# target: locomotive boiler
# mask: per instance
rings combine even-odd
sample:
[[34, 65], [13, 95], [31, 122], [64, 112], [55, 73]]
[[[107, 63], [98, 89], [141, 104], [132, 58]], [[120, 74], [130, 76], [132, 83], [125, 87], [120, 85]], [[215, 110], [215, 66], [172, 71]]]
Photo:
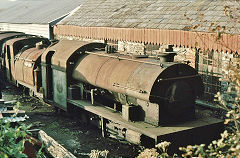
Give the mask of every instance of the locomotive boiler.
[[194, 106], [196, 97], [202, 94], [203, 90], [203, 83], [195, 70], [191, 67], [189, 65], [170, 62], [161, 63], [157, 63], [152, 59], [143, 58], [133, 60], [129, 57], [118, 54], [107, 55], [102, 51], [95, 51], [91, 52], [88, 52], [79, 57], [73, 69], [72, 76], [76, 83], [81, 85], [83, 91], [90, 91], [90, 99], [93, 105], [95, 101], [112, 108], [118, 109], [122, 113], [122, 117], [126, 120], [139, 121], [143, 121], [157, 126], [171, 122], [185, 120], [194, 118]]

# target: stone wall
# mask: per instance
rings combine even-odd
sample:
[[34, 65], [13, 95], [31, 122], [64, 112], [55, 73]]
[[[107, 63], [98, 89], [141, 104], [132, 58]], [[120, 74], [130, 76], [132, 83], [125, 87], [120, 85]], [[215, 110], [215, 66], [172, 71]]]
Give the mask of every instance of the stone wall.
[[[142, 43], [129, 42], [119, 41], [118, 44], [118, 51], [119, 51], [123, 54], [127, 54], [142, 55], [147, 54], [156, 55], [154, 50], [148, 50], [146, 49], [146, 45]], [[195, 49], [185, 48], [175, 48], [172, 50], [178, 54], [174, 57], [174, 61], [184, 63], [189, 63], [189, 65], [195, 68]], [[165, 51], [161, 48], [166, 48], [166, 45], [161, 45], [163, 46], [159, 46], [160, 53], [161, 51]]]
[[118, 51], [123, 54], [129, 54], [140, 55], [144, 55], [145, 53], [145, 45], [142, 43], [129, 42], [123, 41], [118, 41]]
[[195, 49], [185, 48], [174, 48], [174, 50], [177, 54], [174, 59], [176, 62], [187, 63], [194, 68], [195, 68], [196, 54], [195, 56], [196, 52], [195, 54]]

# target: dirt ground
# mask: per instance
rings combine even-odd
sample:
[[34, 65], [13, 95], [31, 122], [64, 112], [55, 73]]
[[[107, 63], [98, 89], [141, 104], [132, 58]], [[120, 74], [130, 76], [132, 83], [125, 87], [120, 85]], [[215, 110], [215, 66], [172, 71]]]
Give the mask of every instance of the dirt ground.
[[77, 117], [73, 117], [69, 114], [63, 112], [59, 113], [56, 113], [54, 107], [51, 106], [36, 98], [25, 95], [20, 90], [13, 86], [8, 86], [8, 88], [3, 91], [3, 100], [8, 101], [15, 100], [21, 103], [20, 109], [26, 111], [26, 114], [30, 117], [24, 123], [28, 124], [32, 124], [32, 129], [40, 129], [46, 132], [50, 136], [72, 153], [77, 157], [81, 158], [84, 157], [89, 157], [88, 154], [91, 153], [91, 150], [108, 150], [110, 158], [111, 157], [123, 158], [128, 157], [136, 157], [141, 147], [109, 138], [103, 138], [101, 135], [101, 131], [90, 125], [87, 125], [79, 120]]

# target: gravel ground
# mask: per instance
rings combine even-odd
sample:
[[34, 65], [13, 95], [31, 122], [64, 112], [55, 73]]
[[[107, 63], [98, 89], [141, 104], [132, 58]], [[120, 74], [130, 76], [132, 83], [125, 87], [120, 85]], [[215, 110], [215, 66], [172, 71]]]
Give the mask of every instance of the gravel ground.
[[9, 86], [6, 90], [3, 91], [3, 97], [5, 101], [15, 100], [21, 103], [20, 109], [25, 110], [29, 118], [24, 123], [28, 124], [32, 124], [32, 129], [39, 129], [43, 130], [50, 136], [67, 149], [77, 157], [89, 157], [88, 154], [91, 153], [91, 150], [109, 150], [109, 157], [136, 157], [141, 147], [109, 138], [103, 138], [101, 135], [101, 131], [90, 125], [86, 125], [85, 123], [81, 122], [79, 118], [70, 115], [64, 112], [56, 113], [53, 107], [45, 103], [37, 98], [31, 97], [24, 95], [22, 91], [13, 86]]

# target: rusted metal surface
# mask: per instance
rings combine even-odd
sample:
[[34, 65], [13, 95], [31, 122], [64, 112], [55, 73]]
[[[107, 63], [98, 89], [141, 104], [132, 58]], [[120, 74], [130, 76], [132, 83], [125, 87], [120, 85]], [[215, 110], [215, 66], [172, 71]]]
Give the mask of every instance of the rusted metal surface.
[[[80, 69], [80, 71], [74, 73], [75, 78], [81, 79], [82, 81], [87, 82], [91, 84], [96, 86], [96, 80], [98, 76], [100, 70], [103, 66], [109, 59], [110, 58], [100, 57], [95, 55], [91, 55], [85, 56], [85, 55], [80, 58], [77, 63], [78, 67], [75, 69]], [[112, 66], [111, 63], [109, 63], [109, 70]], [[109, 72], [107, 73], [112, 73], [107, 69], [105, 70]], [[102, 80], [103, 80], [107, 79], [103, 77]], [[90, 63], [94, 63], [95, 64], [90, 64]]]
[[17, 38], [11, 39], [5, 42], [7, 43], [4, 44], [5, 48], [4, 47], [5, 52], [3, 52], [4, 56], [4, 63], [6, 64], [2, 66], [5, 66], [8, 80], [10, 81], [14, 81], [14, 75], [15, 77], [14, 69], [15, 71], [14, 61], [14, 57], [16, 53], [14, 52], [17, 50], [14, 50], [14, 45], [13, 47], [14, 43], [15, 43], [22, 40], [26, 39], [26, 37], [21, 37]]
[[[15, 73], [16, 80], [21, 81], [23, 82], [24, 80], [24, 65], [25, 59], [33, 50], [33, 48], [32, 48], [30, 49], [29, 49], [25, 51], [17, 56], [16, 56], [15, 61], [15, 65], [16, 75]], [[31, 85], [33, 85], [32, 83]]]
[[[52, 64], [57, 66], [59, 67], [66, 68], [67, 64], [67, 61], [72, 54], [80, 48], [85, 45], [89, 43], [88, 42], [78, 41], [68, 41], [66, 45], [65, 44], [60, 46], [62, 49], [58, 49], [53, 56], [52, 60]], [[59, 44], [55, 44], [59, 46], [59, 45], [63, 43], [57, 43]]]
[[36, 49], [32, 52], [25, 58], [23, 70], [24, 76], [24, 82], [28, 84], [34, 85], [36, 86], [34, 81], [36, 76], [34, 74], [34, 70], [38, 67], [40, 67], [40, 60], [36, 60], [39, 58], [40, 58], [40, 57], [43, 52], [43, 50]]
[[[1, 55], [3, 53], [4, 49], [1, 48], [4, 48], [5, 43], [4, 42], [10, 39], [20, 36], [24, 36], [25, 34], [24, 33], [16, 32], [2, 32], [0, 35], [0, 49]], [[2, 64], [5, 65], [5, 61], [3, 59]], [[4, 56], [3, 54], [2, 56]]]
[[142, 99], [148, 101], [152, 87], [156, 79], [161, 72], [165, 68], [160, 68], [160, 66], [128, 60], [123, 60], [104, 56], [100, 56], [95, 54], [91, 54], [86, 56], [82, 56], [79, 60], [75, 69], [74, 70], [72, 75], [74, 79], [90, 83], [90, 84], [112, 91]]
[[222, 38], [218, 39], [218, 35], [216, 33], [200, 32], [189, 31], [177, 30], [167, 30], [151, 29], [129, 28], [100, 27], [85, 27], [69, 25], [58, 25], [54, 29], [55, 35], [70, 36], [76, 36], [84, 38], [104, 39], [113, 40], [128, 41], [145, 43], [160, 44], [171, 44], [177, 46], [191, 47], [195, 48], [200, 48], [204, 50], [208, 49], [218, 51], [224, 51], [235, 52], [240, 53], [240, 44], [238, 44], [238, 39], [240, 39], [240, 35], [223, 34]]
[[13, 32], [2, 32], [0, 35], [0, 41], [4, 39], [9, 37], [18, 35], [23, 34], [25, 33], [23, 33], [15, 32], [17, 33]]
[[44, 49], [34, 48], [33, 47], [34, 52], [30, 54], [29, 55], [26, 59], [26, 61], [31, 61], [36, 62], [42, 54]]
[[68, 59], [72, 54], [74, 52], [79, 48], [84, 45], [90, 43], [88, 42], [77, 41], [65, 40], [61, 40], [56, 44], [46, 49], [43, 54], [41, 59], [43, 63], [46, 63], [46, 56], [47, 56], [49, 52], [54, 51], [55, 53], [52, 59], [52, 64], [53, 64], [60, 67], [66, 68], [67, 61]]
[[77, 80], [89, 83], [95, 86], [115, 92], [141, 99], [149, 102], [151, 95], [159, 95], [157, 89], [162, 86], [161, 83], [165, 83], [165, 79], [174, 80], [174, 78], [188, 80], [192, 82], [191, 85], [196, 91], [200, 91], [198, 95], [202, 92], [202, 83], [199, 77], [194, 69], [187, 65], [183, 64], [174, 64], [162, 65], [155, 63], [151, 63], [152, 59], [140, 59], [139, 61], [135, 60], [128, 59], [129, 57], [121, 55], [116, 56], [103, 54], [101, 51], [97, 53], [91, 53], [88, 55], [82, 55], [77, 62], [72, 74], [72, 77]]
[[37, 67], [40, 67], [40, 56], [42, 55], [43, 51], [43, 49], [33, 48], [31, 48], [27, 50], [20, 54], [19, 55], [16, 59], [15, 64], [16, 73], [15, 74], [16, 80], [18, 80], [30, 85], [33, 86], [35, 85], [34, 80], [35, 80], [34, 71]]
[[[211, 131], [213, 137], [216, 133], [220, 133], [221, 132], [217, 130], [222, 130], [223, 127], [222, 120], [197, 114], [196, 119], [179, 124], [172, 124], [168, 126], [159, 126], [157, 127], [148, 123], [142, 122], [143, 121], [130, 122], [123, 119], [120, 113], [116, 113], [116, 112], [110, 109], [106, 108], [102, 106], [95, 106], [88, 102], [84, 100], [70, 100], [71, 103], [84, 109], [85, 110], [98, 115], [99, 116], [100, 116], [112, 121], [107, 125], [107, 127], [111, 126], [115, 127], [111, 123], [115, 123], [117, 125], [116, 127], [121, 127], [127, 129], [127, 131], [130, 130], [134, 131], [147, 136], [154, 139], [156, 142], [154, 143], [158, 143], [163, 140], [160, 138], [166, 138], [167, 134], [170, 139], [171, 139], [172, 134], [177, 133], [179, 133], [177, 137], [175, 137], [179, 139], [182, 141], [181, 137], [180, 137], [183, 133], [183, 131], [193, 130], [195, 131], [191, 133], [191, 137], [196, 134], [197, 136], [193, 139], [194, 141], [198, 140], [202, 141], [203, 137], [202, 138], [201, 136], [205, 136], [207, 135], [202, 135], [202, 130]], [[213, 128], [211, 127], [217, 124], [218, 124], [218, 128]], [[188, 135], [183, 138], [187, 139], [189, 135]], [[205, 128], [198, 128], [201, 127], [207, 127], [207, 129]], [[127, 141], [130, 141], [134, 138], [129, 138], [131, 139]], [[214, 129], [214, 133], [212, 130], [209, 129]], [[200, 113], [199, 111], [198, 109], [197, 113]], [[202, 113], [206, 111], [201, 111], [201, 113]], [[201, 138], [202, 139], [195, 139], [197, 138]], [[186, 133], [189, 134], [189, 132]], [[132, 142], [135, 143], [137, 142]]]
[[13, 45], [15, 42], [23, 40], [28, 38], [26, 37], [17, 37], [19, 38], [15, 38], [7, 41], [6, 44], [9, 45]]

